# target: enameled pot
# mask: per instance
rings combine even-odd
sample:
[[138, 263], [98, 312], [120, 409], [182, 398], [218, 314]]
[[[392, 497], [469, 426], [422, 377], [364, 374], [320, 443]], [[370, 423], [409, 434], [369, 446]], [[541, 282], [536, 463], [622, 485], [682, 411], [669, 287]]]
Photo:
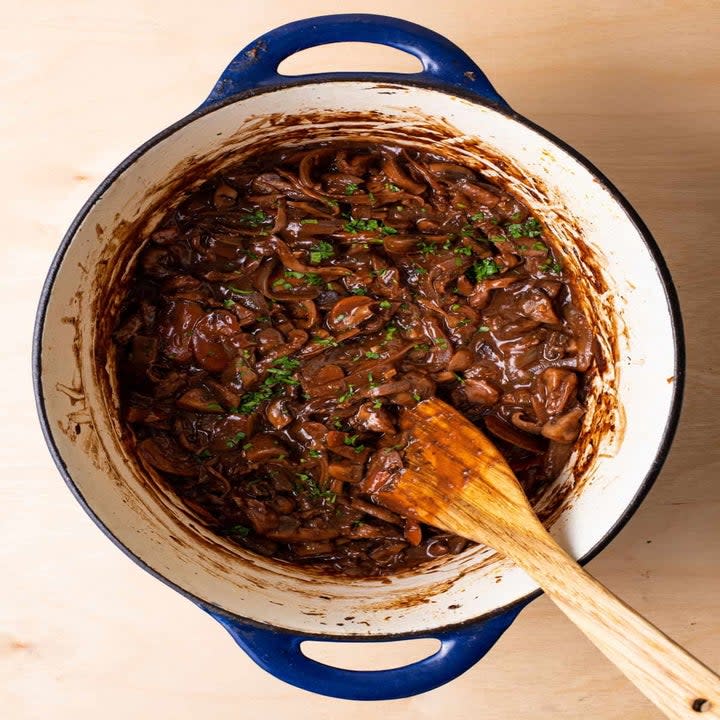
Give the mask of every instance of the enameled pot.
[[[421, 693], [447, 682], [479, 661], [538, 590], [526, 575], [480, 547], [387, 580], [325, 577], [252, 554], [212, 534], [156, 479], [140, 468], [122, 435], [114, 377], [114, 350], [109, 336], [139, 245], [181, 190], [196, 186], [210, 173], [249, 154], [282, 144], [306, 144], [334, 138], [368, 138], [429, 147], [477, 167], [493, 181], [512, 190], [551, 228], [565, 265], [574, 272], [596, 333], [598, 361], [590, 381], [589, 408], [578, 447], [563, 472], [537, 505], [547, 524], [573, 556], [585, 562], [609, 542], [636, 509], [662, 466], [678, 420], [684, 361], [681, 323], [675, 292], [661, 254], [644, 224], [612, 184], [575, 150], [510, 109], [469, 57], [442, 36], [407, 21], [372, 15], [334, 15], [295, 22], [267, 33], [236, 55], [203, 105], [132, 153], [94, 192], [70, 227], [51, 266], [38, 310], [33, 361], [38, 410], [50, 450], [71, 491], [107, 536], [140, 565], [215, 617], [258, 664], [282, 680], [318, 693], [351, 699], [390, 699]], [[301, 49], [341, 41], [370, 41], [407, 51], [421, 60], [424, 69], [418, 74], [323, 74], [289, 78], [276, 73], [280, 61]], [[336, 669], [307, 658], [299, 647], [303, 639], [342, 641], [405, 639], [412, 637], [438, 637], [442, 646], [435, 655], [402, 668], [370, 672]]]

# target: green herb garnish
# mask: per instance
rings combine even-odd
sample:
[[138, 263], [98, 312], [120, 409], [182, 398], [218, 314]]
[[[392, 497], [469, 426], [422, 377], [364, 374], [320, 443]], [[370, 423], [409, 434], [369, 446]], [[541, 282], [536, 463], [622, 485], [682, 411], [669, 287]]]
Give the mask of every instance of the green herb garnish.
[[536, 237], [542, 234], [542, 227], [536, 219], [531, 217], [527, 219], [524, 223], [513, 223], [506, 226], [506, 229], [513, 238], [528, 237]]
[[541, 265], [540, 266], [540, 270], [544, 271], [548, 271], [559, 275], [562, 271], [562, 266], [558, 262], [554, 262], [549, 260]]
[[231, 527], [226, 530], [227, 534], [236, 536], [241, 537], [247, 537], [250, 532], [250, 528], [243, 525], [238, 524]]
[[494, 260], [490, 258], [486, 258], [474, 263], [472, 269], [478, 282], [498, 273], [499, 269]]
[[311, 498], [319, 498], [327, 501], [332, 504], [336, 501], [336, 494], [328, 489], [322, 489], [312, 477], [305, 473], [297, 473], [296, 475], [299, 480], [299, 491], [306, 490]]
[[249, 413], [256, 409], [259, 405], [273, 397], [273, 395], [285, 385], [296, 385], [300, 383], [291, 376], [300, 364], [299, 360], [285, 356], [275, 359], [272, 363], [267, 376], [258, 390], [244, 395], [238, 410], [243, 413]]
[[328, 241], [321, 241], [311, 246], [310, 253], [310, 260], [312, 264], [317, 264], [334, 256], [334, 248]]
[[339, 403], [343, 403], [350, 399], [356, 392], [356, 388], [351, 384], [349, 384], [345, 393], [342, 394], [338, 399]]
[[255, 291], [251, 289], [241, 289], [234, 286], [227, 286], [229, 291], [230, 291], [236, 294], [243, 295], [248, 295], [254, 293]]
[[240, 222], [253, 228], [257, 228], [261, 225], [267, 223], [270, 219], [260, 208], [252, 212], [244, 214], [240, 218]]
[[435, 254], [437, 253], [438, 249], [437, 245], [433, 243], [420, 242], [417, 246], [418, 248], [424, 255]]
[[241, 440], [245, 439], [246, 435], [244, 432], [237, 432], [234, 436], [226, 441], [226, 446], [231, 449], [235, 449], [239, 445]]
[[357, 234], [360, 232], [379, 232], [385, 235], [392, 235], [398, 232], [395, 228], [385, 224], [382, 220], [359, 218], [350, 218], [347, 223], [343, 226], [345, 231], [351, 234]]
[[385, 337], [388, 341], [392, 340], [399, 329], [397, 326], [391, 325], [386, 328], [385, 333]]

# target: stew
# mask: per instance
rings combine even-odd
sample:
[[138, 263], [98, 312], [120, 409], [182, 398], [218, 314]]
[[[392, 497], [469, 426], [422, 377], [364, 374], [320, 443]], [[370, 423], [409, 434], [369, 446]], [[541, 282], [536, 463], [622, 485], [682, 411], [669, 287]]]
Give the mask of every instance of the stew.
[[403, 437], [397, 426], [399, 411], [436, 394], [490, 433], [531, 496], [556, 477], [569, 456], [583, 420], [584, 376], [593, 361], [593, 335], [542, 224], [517, 200], [468, 167], [419, 150], [376, 144], [331, 143], [252, 158], [207, 180], [201, 188], [176, 202], [142, 248], [114, 337], [119, 350], [118, 374], [123, 416], [142, 461], [159, 473], [202, 523], [254, 552], [329, 572], [363, 577], [386, 574], [465, 549], [469, 542], [402, 517], [372, 502], [372, 489], [403, 465]]

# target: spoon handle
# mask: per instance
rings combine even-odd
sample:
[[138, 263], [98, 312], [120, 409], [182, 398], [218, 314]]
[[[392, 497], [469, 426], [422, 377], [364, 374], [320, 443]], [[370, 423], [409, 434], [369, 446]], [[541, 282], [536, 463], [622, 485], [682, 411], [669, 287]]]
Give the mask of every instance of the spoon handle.
[[543, 588], [549, 596], [577, 627], [669, 718], [676, 720], [720, 719], [720, 678], [712, 671], [611, 592], [581, 567], [546, 533], [543, 543], [534, 545], [532, 551], [513, 553], [513, 560], [524, 568]]

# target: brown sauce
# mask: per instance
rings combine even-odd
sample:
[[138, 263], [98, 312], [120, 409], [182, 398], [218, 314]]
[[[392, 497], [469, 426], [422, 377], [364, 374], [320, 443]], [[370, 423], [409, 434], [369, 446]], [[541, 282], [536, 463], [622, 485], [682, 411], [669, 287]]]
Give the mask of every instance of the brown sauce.
[[492, 435], [531, 498], [555, 478], [570, 454], [583, 417], [584, 376], [593, 360], [591, 331], [540, 222], [522, 204], [471, 169], [426, 153], [393, 146], [343, 143], [280, 151], [223, 171], [168, 213], [142, 250], [114, 337], [119, 349], [119, 380], [124, 421], [134, 436], [141, 461], [155, 469], [207, 527], [258, 553], [334, 573], [359, 576], [380, 575], [465, 549], [468, 541], [413, 522], [373, 503], [366, 491], [376, 478], [403, 467], [403, 434], [398, 425], [398, 411], [436, 394]]

